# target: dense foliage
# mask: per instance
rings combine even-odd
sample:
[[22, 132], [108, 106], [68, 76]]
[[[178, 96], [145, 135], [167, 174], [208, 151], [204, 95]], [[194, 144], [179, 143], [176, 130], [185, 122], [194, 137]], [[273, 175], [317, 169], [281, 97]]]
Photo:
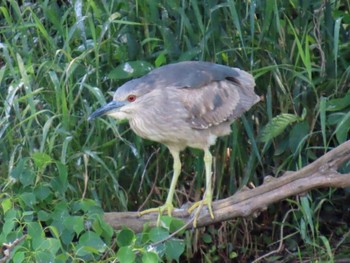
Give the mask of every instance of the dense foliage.
[[[142, 75], [151, 69], [168, 63], [185, 60], [203, 60], [243, 68], [256, 76], [256, 91], [264, 100], [232, 125], [232, 135], [219, 139], [212, 151], [216, 159], [214, 193], [216, 199], [228, 197], [244, 185], [260, 185], [265, 175], [279, 176], [285, 171], [299, 169], [349, 138], [350, 120], [350, 33], [350, 2], [345, 0], [326, 0], [286, 1], [266, 0], [236, 1], [232, 0], [148, 1], [117, 0], [113, 1], [25, 1], [1, 0], [0, 11], [0, 208], [0, 243], [12, 248], [9, 262], [73, 262], [88, 261], [157, 262], [161, 260], [199, 260], [203, 262], [226, 261], [248, 262], [276, 248], [282, 238], [285, 247], [280, 253], [271, 255], [268, 260], [322, 260], [327, 262], [350, 257], [349, 222], [349, 190], [326, 189], [291, 198], [274, 205], [254, 219], [239, 219], [195, 231], [182, 232], [164, 242], [158, 242], [181, 226], [181, 222], [164, 217], [162, 227], [146, 228], [142, 234], [136, 234], [127, 228], [115, 233], [103, 220], [103, 211], [124, 211], [152, 207], [164, 202], [171, 177], [172, 161], [165, 146], [141, 139], [131, 132], [127, 123], [116, 125], [115, 120], [104, 118], [90, 124], [86, 117], [95, 109], [111, 99], [110, 93], [127, 80]], [[176, 195], [177, 206], [200, 198], [204, 184], [202, 152], [188, 148], [182, 155], [183, 169]], [[350, 165], [345, 165], [343, 171], [350, 172]], [[6, 257], [4, 246], [0, 257]], [[125, 71], [126, 65], [134, 70]], [[17, 239], [18, 244], [8, 245]]]

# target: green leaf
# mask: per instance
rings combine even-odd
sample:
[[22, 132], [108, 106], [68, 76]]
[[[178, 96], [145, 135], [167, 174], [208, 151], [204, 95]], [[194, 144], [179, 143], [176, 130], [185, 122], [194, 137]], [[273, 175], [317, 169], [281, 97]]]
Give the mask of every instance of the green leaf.
[[33, 208], [33, 207], [37, 202], [36, 198], [34, 194], [34, 193], [29, 192], [25, 192], [20, 195], [20, 198], [27, 207]]
[[306, 196], [304, 196], [300, 198], [303, 215], [307, 222], [312, 232], [312, 233], [314, 237], [314, 226], [315, 226], [312, 214], [313, 214], [313, 211], [310, 205], [310, 199]]
[[324, 147], [326, 147], [327, 143], [326, 130], [326, 106], [327, 102], [326, 98], [322, 96], [320, 100], [320, 110], [319, 108], [320, 116], [320, 123], [322, 136], [323, 142]]
[[55, 227], [61, 235], [61, 239], [64, 244], [67, 245], [71, 242], [74, 235], [74, 231], [71, 226], [68, 230], [64, 225], [64, 218], [67, 218], [71, 216], [69, 213], [68, 209], [68, 205], [66, 202], [63, 201], [59, 202], [55, 205], [54, 210], [51, 214], [51, 217], [54, 221], [50, 224]]
[[326, 106], [326, 111], [339, 111], [344, 109], [350, 106], [350, 92], [349, 90], [345, 96], [346, 97], [341, 98], [331, 99], [327, 101]]
[[112, 70], [109, 74], [109, 78], [115, 80], [119, 80], [126, 79], [143, 76], [151, 70], [153, 69], [153, 66], [149, 63], [145, 61], [129, 61], [131, 62], [124, 63], [118, 66]]
[[184, 251], [185, 247], [184, 241], [182, 240], [176, 239], [172, 239], [165, 242], [166, 252], [165, 250], [166, 256], [169, 261], [174, 260], [178, 262], [180, 257]]
[[117, 243], [119, 247], [128, 246], [135, 242], [136, 238], [135, 234], [132, 230], [128, 228], [125, 228], [121, 230], [117, 236]]
[[102, 215], [98, 214], [93, 214], [95, 215], [89, 216], [88, 220], [92, 220], [92, 229], [99, 235], [107, 242], [109, 242], [113, 236], [114, 232], [113, 228], [103, 220]]
[[2, 226], [2, 233], [0, 233], [6, 237], [14, 228], [16, 223], [16, 218], [12, 218], [14, 219], [6, 219], [3, 225]]
[[[182, 227], [184, 226], [184, 222], [181, 220], [173, 217], [167, 216], [161, 216], [161, 223], [162, 227], [163, 227], [171, 233], [175, 232], [176, 231]], [[178, 233], [180, 234], [184, 233], [185, 229]]]
[[14, 209], [16, 208], [12, 208], [8, 210], [5, 214], [5, 215], [4, 219], [7, 220], [17, 220], [18, 210]]
[[[65, 245], [69, 245], [73, 240], [75, 236], [74, 232], [73, 230], [69, 230], [63, 229], [61, 232], [60, 238], [63, 244]], [[54, 227], [58, 227], [56, 224]], [[57, 222], [58, 221], [54, 222], [57, 223]]]
[[75, 212], [76, 210], [76, 212], [81, 210], [82, 211], [89, 214], [97, 214], [101, 215], [103, 214], [103, 210], [102, 209], [94, 200], [90, 199], [84, 199], [73, 203], [72, 207]]
[[84, 228], [84, 220], [83, 216], [68, 216], [70, 217], [65, 217], [63, 220], [63, 225], [64, 225], [66, 229], [73, 230], [77, 236], [78, 235], [82, 232], [83, 232]]
[[231, 15], [231, 20], [234, 26], [238, 32], [239, 38], [240, 38], [243, 52], [246, 53], [245, 42], [243, 39], [243, 36], [244, 34], [241, 27], [241, 18], [237, 10], [236, 5], [238, 6], [236, 2], [234, 1], [228, 1], [228, 4]]
[[35, 260], [36, 258], [35, 262], [54, 262], [55, 260], [55, 255], [50, 252], [51, 251], [45, 250], [39, 250], [41, 251], [36, 251], [35, 254]]
[[36, 176], [33, 170], [29, 169], [26, 169], [20, 176], [20, 181], [24, 187], [31, 185], [35, 184], [34, 183], [35, 178]]
[[14, 169], [11, 170], [11, 176], [16, 179], [20, 181], [24, 187], [29, 186], [27, 185], [32, 185], [34, 184], [35, 174], [28, 166], [27, 161], [28, 163], [29, 158], [22, 158], [17, 164]]
[[31, 157], [35, 164], [38, 168], [40, 171], [44, 170], [46, 166], [52, 162], [52, 159], [48, 154], [40, 152], [34, 152]]
[[202, 237], [204, 243], [208, 244], [212, 243], [212, 238], [210, 234], [204, 233]]
[[165, 52], [163, 52], [159, 54], [155, 61], [155, 66], [158, 67], [162, 66], [162, 65], [166, 64], [166, 57], [164, 53]]
[[6, 65], [4, 66], [0, 69], [0, 85], [3, 79], [6, 68]]
[[198, 55], [198, 53], [199, 55], [202, 51], [203, 50], [197, 47], [193, 47], [195, 48], [192, 48], [181, 53], [180, 57], [179, 57], [178, 61], [183, 61], [194, 60]]
[[[113, 237], [114, 233], [114, 230], [112, 226], [104, 221], [102, 218], [98, 217], [99, 218], [95, 221], [98, 222], [102, 230], [101, 235], [105, 240], [109, 240]], [[93, 226], [94, 227], [95, 223]]]
[[38, 215], [38, 219], [41, 221], [46, 221], [50, 219], [51, 218], [51, 214], [43, 210], [41, 210], [36, 214]]
[[233, 251], [229, 254], [229, 258], [232, 259], [239, 257], [238, 256], [237, 252]]
[[48, 198], [49, 195], [52, 194], [51, 188], [47, 185], [40, 185], [36, 187], [34, 191], [35, 196], [38, 200], [43, 201]]
[[[176, 218], [172, 218], [171, 223], [170, 221], [169, 232], [171, 233], [175, 233], [173, 232], [177, 231], [185, 225], [184, 221], [181, 220]], [[185, 229], [184, 229], [179, 232], [179, 235], [183, 234], [185, 231]]]
[[40, 236], [44, 236], [43, 230], [41, 225], [37, 222], [29, 222], [27, 225], [28, 234], [33, 238], [34, 237]]
[[299, 121], [302, 119], [297, 115], [284, 113], [277, 116], [272, 119], [263, 129], [260, 135], [260, 141], [265, 142], [267, 142], [271, 140], [281, 134], [287, 127], [289, 125], [297, 121]]
[[16, 251], [12, 258], [13, 262], [26, 262], [24, 261], [25, 257], [25, 252], [21, 251]]
[[308, 136], [309, 132], [309, 125], [307, 121], [302, 121], [302, 122], [295, 124], [291, 130], [288, 137], [289, 137], [289, 145], [290, 149], [293, 154], [298, 154], [299, 152], [302, 148], [303, 143], [305, 143], [305, 138]]
[[55, 226], [49, 225], [51, 226], [48, 226], [44, 229], [46, 230], [48, 229], [51, 233], [53, 237], [57, 238], [55, 239], [60, 239], [61, 236], [60, 236], [59, 232]]
[[147, 252], [142, 255], [142, 262], [145, 263], [155, 263], [159, 262], [159, 258], [157, 254], [153, 252]]
[[139, 237], [141, 243], [146, 244], [144, 243], [149, 243], [150, 241], [149, 234], [149, 230], [147, 225], [145, 224], [143, 228], [143, 230], [140, 237], [139, 236], [138, 234], [138, 238]]
[[344, 113], [340, 112], [336, 112], [329, 114], [326, 121], [327, 125], [336, 125], [343, 119]]
[[59, 173], [58, 172], [58, 176], [54, 177], [51, 182], [52, 187], [54, 191], [59, 193], [64, 196], [65, 193], [68, 187], [68, 179], [67, 181], [68, 174], [67, 167], [63, 164], [62, 163], [57, 161], [55, 163]]
[[62, 263], [71, 262], [68, 260], [71, 260], [69, 253], [64, 253], [65, 252], [55, 255], [55, 261], [53, 262], [58, 263]]
[[34, 211], [23, 211], [22, 216], [22, 220], [26, 222], [30, 222], [34, 220]]
[[44, 241], [42, 242], [41, 242], [40, 246], [37, 247], [37, 250], [45, 250], [50, 251], [50, 254], [55, 255], [61, 247], [61, 244], [59, 240], [55, 238], [46, 238], [42, 240]]
[[[320, 238], [326, 249], [328, 257], [331, 259], [333, 259], [334, 255], [334, 251], [333, 253], [332, 248], [330, 244], [328, 239], [324, 236], [322, 236], [324, 235], [320, 236]], [[333, 260], [332, 260], [330, 261], [335, 261]]]
[[52, 212], [52, 217], [58, 220], [60, 220], [60, 218], [64, 218], [68, 216], [69, 216], [68, 207], [68, 206], [67, 202], [63, 201], [56, 203], [54, 209], [53, 214]]
[[[31, 87], [30, 82], [30, 78], [28, 74], [27, 75], [27, 70], [24, 63], [23, 59], [19, 53], [16, 53], [16, 55], [19, 71], [20, 73], [25, 86], [30, 87]], [[29, 104], [32, 104], [33, 100], [30, 100], [31, 103]], [[33, 112], [35, 112], [34, 110]]]
[[155, 227], [151, 229], [149, 233], [149, 237], [152, 242], [155, 242], [163, 240], [169, 236], [169, 232], [163, 228], [161, 227]]
[[348, 114], [344, 114], [343, 118], [341, 120], [337, 125], [335, 132], [334, 132], [339, 143], [342, 143], [346, 141], [349, 135], [350, 125], [350, 112], [346, 113]]
[[136, 258], [135, 254], [130, 247], [122, 247], [118, 250], [117, 255], [117, 259], [122, 263], [131, 263], [135, 262], [135, 258]]
[[7, 199], [2, 200], [1, 205], [4, 214], [10, 209], [13, 207], [12, 200], [9, 198], [5, 198]]
[[28, 234], [31, 238], [31, 241], [33, 249], [36, 250], [40, 248], [45, 241], [44, 236], [45, 236], [41, 225], [37, 222], [30, 222], [27, 224]]
[[167, 230], [171, 229], [170, 228], [170, 225], [173, 218], [169, 216], [161, 216], [160, 218], [161, 226]]
[[89, 231], [85, 233], [80, 236], [79, 241], [77, 248], [77, 251], [79, 251], [79, 255], [81, 256], [93, 253], [94, 254], [102, 253], [106, 250], [106, 245], [100, 237], [100, 236], [95, 233], [96, 232]]

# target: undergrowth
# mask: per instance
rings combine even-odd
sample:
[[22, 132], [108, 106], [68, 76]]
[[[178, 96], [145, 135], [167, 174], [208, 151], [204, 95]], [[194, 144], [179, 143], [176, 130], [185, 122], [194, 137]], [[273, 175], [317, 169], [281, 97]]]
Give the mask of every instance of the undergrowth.
[[[171, 218], [165, 218], [162, 227], [150, 228], [146, 226], [143, 232], [137, 234], [129, 229], [115, 231], [103, 221], [103, 211], [136, 211], [148, 196], [156, 177], [156, 188], [143, 208], [152, 207], [165, 201], [173, 163], [166, 147], [141, 139], [131, 132], [127, 123], [116, 124], [113, 119], [103, 118], [91, 124], [86, 121], [88, 115], [111, 98], [110, 94], [121, 84], [164, 64], [186, 60], [204, 60], [241, 68], [253, 73], [257, 84], [256, 90], [263, 100], [233, 125], [231, 135], [220, 139], [211, 150], [216, 159], [214, 193], [216, 199], [228, 197], [247, 184], [260, 185], [265, 175], [278, 176], [289, 170], [298, 170], [349, 138], [350, 120], [349, 62], [350, 58], [349, 1], [292, 0], [288, 1], [220, 1], [216, 0], [196, 1], [91, 1], [25, 1], [1, 0], [0, 13], [0, 188], [0, 242], [3, 246], [1, 257], [13, 262], [77, 262], [86, 261], [157, 262], [161, 260], [216, 262], [249, 262], [277, 248], [282, 240], [284, 249], [264, 260], [272, 261], [314, 261], [331, 262], [349, 257], [349, 189], [320, 189], [274, 204], [254, 219], [241, 218], [194, 231], [182, 232], [174, 237], [168, 236], [183, 224]], [[202, 153], [191, 148], [182, 153], [183, 169], [176, 194], [177, 207], [201, 197], [204, 184]], [[3, 252], [17, 240], [9, 256]], [[341, 170], [348, 173], [350, 168], [348, 163]], [[126, 65], [133, 71], [124, 71]]]

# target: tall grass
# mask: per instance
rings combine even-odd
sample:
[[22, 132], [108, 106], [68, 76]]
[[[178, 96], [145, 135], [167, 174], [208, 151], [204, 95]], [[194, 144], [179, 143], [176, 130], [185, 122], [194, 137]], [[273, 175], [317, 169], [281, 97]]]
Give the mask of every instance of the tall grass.
[[[167, 1], [43, 1], [29, 2], [2, 0], [0, 8], [0, 111], [0, 178], [3, 222], [9, 207], [16, 208], [22, 214], [32, 210], [33, 216], [23, 222], [35, 221], [38, 210], [49, 212], [53, 204], [63, 200], [68, 203], [85, 198], [92, 199], [106, 211], [137, 210], [144, 201], [157, 178], [155, 189], [145, 207], [152, 207], [165, 201], [173, 163], [165, 146], [141, 139], [131, 132], [127, 123], [119, 123], [107, 118], [89, 124], [86, 117], [95, 109], [111, 99], [111, 93], [126, 80], [142, 75], [152, 67], [183, 60], [204, 60], [242, 68], [253, 73], [257, 84], [256, 91], [264, 100], [232, 125], [232, 135], [219, 139], [212, 151], [215, 157], [215, 198], [220, 199], [233, 194], [244, 185], [251, 183], [259, 185], [265, 175], [279, 176], [283, 171], [299, 169], [314, 160], [328, 150], [349, 138], [350, 117], [349, 82], [349, 1], [321, 1], [317, 0], [297, 1], [219, 1], [215, 0]], [[208, 228], [203, 239], [198, 239], [193, 253], [211, 260], [220, 257], [236, 258], [239, 262], [248, 261], [272, 248], [268, 246], [279, 239], [278, 229], [284, 214], [290, 209], [299, 210], [284, 223], [286, 250], [291, 258], [304, 258], [330, 260], [337, 254], [348, 253], [349, 242], [342, 241], [342, 246], [336, 247], [343, 233], [349, 230], [348, 219], [347, 191], [324, 190], [310, 193], [304, 198], [297, 197], [273, 206], [254, 221], [243, 219]], [[183, 171], [176, 194], [177, 205], [200, 198], [204, 184], [202, 153], [188, 148], [182, 155]], [[32, 191], [43, 191], [48, 188], [48, 199], [32, 195], [33, 203], [27, 203], [23, 200]], [[272, 121], [276, 115], [283, 119], [286, 113], [295, 116], [292, 121], [285, 119], [282, 127]], [[123, 71], [123, 65], [128, 61], [135, 69], [131, 75]], [[7, 242], [16, 235], [2, 235], [0, 241]], [[342, 220], [335, 222], [332, 217], [333, 209]], [[263, 130], [267, 123], [271, 132], [264, 135]], [[193, 254], [183, 255], [190, 260]]]

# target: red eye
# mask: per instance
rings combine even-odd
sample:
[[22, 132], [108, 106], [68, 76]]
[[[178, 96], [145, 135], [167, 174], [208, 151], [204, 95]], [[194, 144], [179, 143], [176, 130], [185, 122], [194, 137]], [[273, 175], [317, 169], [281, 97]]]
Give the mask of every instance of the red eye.
[[130, 102], [134, 102], [136, 100], [136, 96], [134, 95], [129, 95], [127, 98], [128, 101]]

